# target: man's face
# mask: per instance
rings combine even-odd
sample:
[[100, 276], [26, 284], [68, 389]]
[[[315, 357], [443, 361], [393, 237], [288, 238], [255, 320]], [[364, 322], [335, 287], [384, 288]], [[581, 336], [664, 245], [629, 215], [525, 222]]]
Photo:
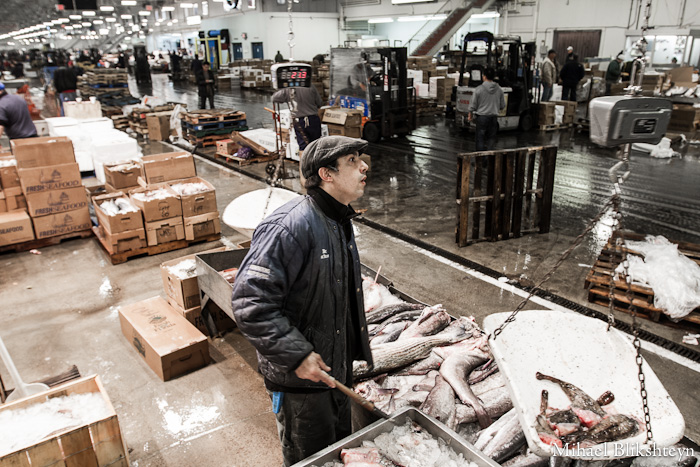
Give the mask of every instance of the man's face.
[[343, 156], [338, 159], [336, 164], [337, 170], [327, 169], [331, 180], [323, 182], [323, 188], [339, 202], [346, 205], [358, 199], [363, 195], [366, 183], [366, 173], [369, 166], [360, 159], [358, 153]]

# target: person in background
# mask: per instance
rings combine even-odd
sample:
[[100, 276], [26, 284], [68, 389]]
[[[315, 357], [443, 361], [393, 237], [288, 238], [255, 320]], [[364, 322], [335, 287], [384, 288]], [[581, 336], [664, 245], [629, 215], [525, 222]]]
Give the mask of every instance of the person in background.
[[558, 71], [556, 61], [556, 54], [555, 50], [551, 49], [544, 61], [542, 67], [542, 79], [543, 91], [541, 99], [542, 102], [546, 102], [551, 99], [553, 92], [553, 85], [558, 81]]
[[9, 139], [18, 139], [36, 137], [37, 135], [36, 127], [33, 122], [30, 115], [27, 102], [22, 97], [12, 94], [8, 94], [3, 83], [0, 83], [0, 136], [5, 132]]
[[575, 102], [577, 101], [577, 90], [578, 84], [585, 74], [583, 66], [579, 63], [577, 55], [573, 54], [567, 56], [567, 61], [562, 68], [560, 72], [560, 77], [562, 81], [562, 100], [567, 100]]
[[605, 95], [607, 96], [611, 95], [611, 89], [613, 84], [617, 83], [620, 79], [621, 74], [622, 70], [622, 65], [624, 61], [623, 53], [621, 51], [615, 59], [610, 62], [606, 71], [605, 78], [606, 91]]
[[214, 96], [217, 90], [217, 86], [215, 74], [210, 69], [210, 64], [207, 62], [202, 62], [202, 69], [196, 73], [196, 82], [198, 86], [199, 96], [199, 109], [206, 109], [206, 100], [209, 99], [210, 108], [214, 110]]
[[285, 88], [278, 91], [272, 96], [273, 103], [281, 103], [285, 102], [289, 104], [294, 130], [300, 150], [304, 150], [307, 145], [321, 137], [321, 122], [318, 114], [319, 108], [323, 105], [323, 101], [316, 88], [312, 85], [311, 87], [305, 87]]
[[489, 67], [484, 70], [483, 75], [483, 83], [476, 88], [468, 108], [469, 112], [468, 119], [470, 122], [474, 121], [476, 125], [476, 151], [485, 151], [493, 148], [498, 126], [497, 118], [499, 114], [506, 106], [504, 93], [501, 87], [494, 81], [496, 73], [494, 69]]
[[574, 56], [574, 50], [573, 46], [568, 46], [566, 50], [567, 50], [566, 62], [567, 61], [572, 60]]
[[61, 116], [64, 116], [63, 103], [67, 101], [75, 101], [77, 96], [76, 94], [77, 86], [77, 75], [73, 69], [65, 66], [59, 66], [54, 73], [53, 83], [57, 94], [61, 111]]
[[673, 57], [671, 61], [672, 68], [673, 67], [677, 67], [679, 66], [678, 61], [676, 57]]
[[275, 63], [279, 63], [284, 62], [284, 59], [280, 51], [278, 50], [274, 58]]
[[199, 58], [198, 54], [195, 54], [193, 60], [191, 64], [191, 71], [195, 73], [195, 76], [202, 68], [202, 63]]
[[349, 398], [334, 388], [336, 381], [351, 386], [353, 360], [363, 360], [372, 365], [364, 307], [360, 260], [351, 221], [357, 214], [349, 204], [364, 194], [368, 166], [359, 157], [368, 142], [343, 136], [327, 136], [313, 142], [306, 148], [300, 167], [309, 194], [294, 199], [278, 209], [259, 224], [254, 233], [250, 250], [240, 267], [233, 287], [232, 304], [237, 327], [256, 349], [259, 369], [272, 402], [286, 467], [296, 463], [351, 434], [351, 412]]
[[22, 62], [18, 60], [13, 64], [12, 71], [12, 75], [16, 78], [23, 78], [24, 76], [24, 66]]

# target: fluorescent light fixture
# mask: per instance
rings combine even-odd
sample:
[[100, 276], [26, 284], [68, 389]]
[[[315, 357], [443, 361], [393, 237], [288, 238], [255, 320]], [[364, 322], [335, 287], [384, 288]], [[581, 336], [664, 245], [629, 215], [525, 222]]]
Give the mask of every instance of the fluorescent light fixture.
[[193, 3], [183, 2], [178, 5], [182, 8], [193, 8]]
[[56, 25], [56, 24], [60, 24], [61, 22], [61, 20], [60, 19], [56, 19], [56, 20], [51, 21], [51, 24]]
[[187, 25], [197, 25], [201, 24], [201, 16], [197, 15], [195, 16], [188, 16], [186, 20]]
[[368, 23], [373, 24], [388, 23], [392, 23], [394, 22], [393, 18], [370, 18], [372, 19], [368, 19]]
[[95, 16], [96, 14], [96, 12], [94, 11], [83, 11], [82, 14], [82, 16], [86, 17], [91, 16]]
[[105, 21], [108, 22], [113, 23], [111, 22], [116, 22], [117, 20], [116, 18], [112, 17], [109, 17], [105, 18]]
[[82, 18], [82, 16], [80, 15], [69, 15], [69, 18], [72, 20], [81, 20]]
[[114, 6], [104, 5], [99, 7], [101, 11], [110, 12], [114, 11]]
[[135, 6], [137, 5], [137, 1], [135, 0], [121, 0], [121, 5], [124, 6]]
[[86, 27], [88, 27], [92, 25], [92, 23], [90, 22], [82, 22], [81, 24]]
[[108, 35], [110, 31], [108, 28], [101, 28], [100, 30], [99, 28], [99, 33], [102, 35]]
[[94, 21], [93, 19], [93, 24], [97, 24], [99, 25], [104, 23], [104, 21], [100, 19], [95, 19]]
[[169, 22], [165, 25], [167, 26], [171, 26], [174, 24], [171, 22]]
[[65, 26], [64, 29], [67, 30], [73, 30], [73, 26]]
[[493, 18], [500, 17], [500, 13], [499, 13], [495, 11], [488, 11], [483, 13], [473, 14], [470, 19], [472, 18], [474, 19]]
[[397, 20], [399, 22], [407, 22], [428, 21], [443, 20], [448, 16], [444, 14], [438, 14], [440, 15], [429, 16], [425, 16], [419, 15], [399, 17]]
[[131, 28], [132, 31], [140, 31], [140, 26], [138, 25], [132, 25]]
[[66, 18], [61, 18], [59, 19], [60, 23], [69, 23], [70, 21], [70, 19]]
[[431, 0], [391, 0], [391, 3], [394, 4], [402, 4], [419, 3], [423, 3], [433, 1]]
[[119, 16], [122, 18], [120, 19], [131, 19], [132, 17], [132, 15], [128, 14], [123, 14]]
[[139, 17], [140, 16], [150, 16], [152, 11], [142, 10], [138, 12]]
[[49, 30], [51, 33], [57, 33], [58, 31], [59, 30], [53, 28]]
[[83, 26], [80, 24], [74, 24], [73, 27], [75, 29], [81, 29]]
[[175, 9], [175, 7], [171, 6], [164, 6], [160, 9], [165, 12], [168, 11], [174, 11]]
[[153, 28], [148, 28], [150, 29], [147, 31], [152, 32], [155, 30]]
[[180, 21], [178, 19], [174, 19], [173, 18], [172, 23], [177, 23]]
[[52, 24], [52, 22], [45, 22], [41, 24], [44, 26], [51, 26]]

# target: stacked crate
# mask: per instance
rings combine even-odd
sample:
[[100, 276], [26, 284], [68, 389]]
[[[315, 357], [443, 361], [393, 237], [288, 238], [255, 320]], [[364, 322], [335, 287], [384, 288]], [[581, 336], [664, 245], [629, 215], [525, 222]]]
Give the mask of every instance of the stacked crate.
[[229, 109], [211, 109], [209, 110], [200, 110], [183, 113], [181, 122], [184, 136], [191, 144], [200, 147], [215, 146], [217, 141], [228, 139], [232, 131], [243, 131], [248, 129], [245, 112]]
[[362, 111], [354, 109], [338, 108], [326, 108], [323, 113], [322, 120], [328, 127], [328, 133], [330, 136], [337, 135], [345, 136], [359, 139], [362, 135]]
[[317, 90], [324, 101], [327, 102], [330, 95], [330, 73], [329, 64], [318, 64], [314, 63], [312, 70], [312, 84]]
[[106, 68], [96, 68], [87, 72], [79, 78], [79, 89], [82, 97], [99, 96], [103, 94], [109, 93], [113, 95], [118, 94], [129, 94], [128, 83], [128, 74], [124, 69]]
[[27, 213], [26, 201], [22, 191], [18, 174], [16, 159], [8, 152], [0, 152], [0, 246], [10, 245], [29, 241], [35, 239], [31, 220]]
[[129, 127], [140, 136], [146, 137], [149, 135], [148, 122], [147, 117], [164, 112], [172, 112], [177, 104], [170, 103], [153, 107], [139, 107], [133, 108], [128, 117], [129, 121]]

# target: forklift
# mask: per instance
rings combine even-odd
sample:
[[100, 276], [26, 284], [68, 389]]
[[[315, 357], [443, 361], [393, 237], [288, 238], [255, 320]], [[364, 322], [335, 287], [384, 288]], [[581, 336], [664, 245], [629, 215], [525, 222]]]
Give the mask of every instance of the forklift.
[[408, 135], [416, 126], [415, 88], [407, 86], [407, 49], [403, 47], [375, 47], [371, 48], [331, 48], [330, 75], [330, 105], [337, 104], [344, 108], [356, 109], [363, 111], [362, 126], [363, 139], [376, 143], [381, 138]]
[[[453, 89], [451, 106], [458, 126], [464, 128], [471, 128], [468, 119], [468, 107], [476, 87], [483, 83], [483, 71], [489, 67], [494, 68], [496, 72], [495, 80], [503, 89], [507, 106], [498, 117], [499, 130], [519, 129], [526, 132], [532, 129], [534, 122], [532, 114], [532, 87], [533, 83], [532, 64], [536, 49], [535, 42], [522, 43], [519, 36], [495, 36], [487, 31], [466, 34], [463, 42], [459, 81]], [[465, 78], [465, 71], [469, 73], [467, 81]]]

